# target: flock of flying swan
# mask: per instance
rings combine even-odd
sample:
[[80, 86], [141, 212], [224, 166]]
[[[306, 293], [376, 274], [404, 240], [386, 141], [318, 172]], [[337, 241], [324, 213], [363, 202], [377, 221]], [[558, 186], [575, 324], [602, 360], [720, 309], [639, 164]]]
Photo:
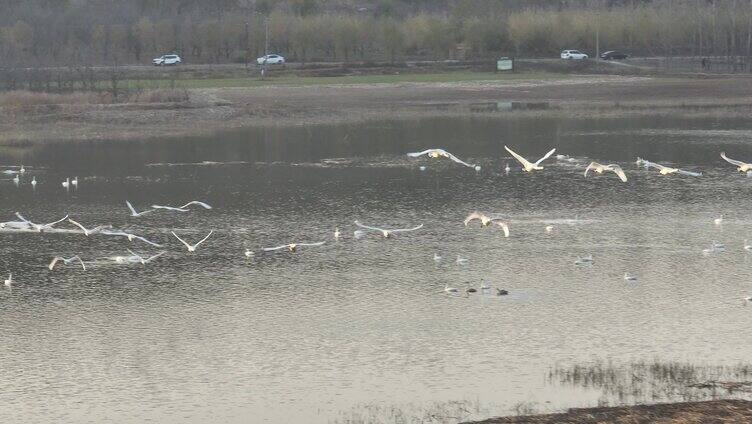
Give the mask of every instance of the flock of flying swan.
[[[44, 233], [81, 234], [87, 237], [98, 235], [124, 238], [131, 242], [137, 240], [157, 248], [163, 248], [162, 244], [151, 241], [144, 237], [114, 228], [110, 225], [101, 225], [89, 227], [67, 216], [49, 223], [36, 223], [15, 212], [16, 220], [0, 222], [0, 230], [13, 233]], [[154, 205], [139, 212], [127, 199], [125, 203], [131, 218], [140, 218], [159, 211], [184, 213], [191, 211], [194, 206], [208, 210], [213, 209], [211, 205], [201, 201], [194, 200], [179, 206]], [[397, 234], [416, 231], [423, 228], [423, 224], [405, 228], [383, 228], [371, 225], [366, 225], [355, 219], [354, 224], [358, 229], [352, 234], [356, 240], [370, 234], [390, 239]], [[510, 237], [509, 224], [500, 217], [476, 211], [469, 214], [463, 221], [464, 226], [468, 226], [475, 221], [479, 222], [481, 228], [497, 226], [503, 231], [504, 237]], [[430, 158], [444, 158], [478, 171], [482, 170], [479, 165], [469, 164], [443, 149], [428, 149], [420, 152], [408, 153], [407, 157], [416, 158], [423, 156]], [[584, 171], [585, 178], [591, 172], [598, 174], [612, 172], [623, 182], [627, 182], [627, 176], [619, 164], [603, 164], [593, 161], [588, 164]], [[688, 171], [652, 162], [638, 157], [635, 163], [647, 169], [656, 169], [660, 175], [676, 174], [697, 177], [702, 173]], [[119, 264], [148, 264], [163, 256], [165, 250], [146, 258], [128, 249], [129, 256], [114, 256], [106, 259]], [[535, 162], [531, 162], [506, 146], [503, 147], [520, 163], [523, 171], [528, 173], [544, 169], [541, 163], [553, 155], [557, 149], [552, 149]], [[272, 247], [262, 247], [259, 252], [271, 252], [284, 251], [295, 253], [301, 247], [316, 247], [324, 245], [326, 241], [316, 242], [294, 242]], [[69, 257], [55, 256], [47, 267], [51, 272], [59, 265], [80, 265], [83, 271], [87, 270], [86, 263], [79, 255]], [[214, 230], [210, 230], [208, 234], [195, 243], [190, 243], [174, 231], [170, 232], [191, 254], [214, 234]], [[752, 176], [752, 164], [729, 158], [722, 151], [721, 158], [737, 167], [738, 171]], [[13, 176], [13, 182], [18, 186], [21, 176], [28, 172], [22, 164], [18, 169], [4, 170], [3, 174]], [[724, 244], [715, 241], [701, 252], [704, 254], [710, 254], [726, 250]], [[576, 258], [575, 265], [589, 266], [595, 263], [592, 255]], [[482, 280], [479, 289], [468, 287], [465, 293], [487, 292], [493, 288]], [[65, 189], [77, 188], [79, 184], [78, 176], [72, 179], [68, 178], [62, 184]], [[565, 155], [556, 155], [557, 160], [569, 162], [578, 162], [578, 160]], [[10, 289], [15, 282], [11, 272], [3, 284]], [[63, 229], [55, 227], [65, 221], [77, 229]], [[636, 281], [638, 277], [625, 272], [624, 281]], [[333, 233], [334, 241], [339, 240], [342, 236], [338, 226]], [[460, 289], [448, 286], [443, 289], [447, 293], [458, 293]], [[456, 265], [465, 265], [468, 260], [457, 255]], [[251, 258], [257, 254], [251, 249], [245, 249], [244, 253], [246, 257]], [[507, 295], [508, 291], [497, 288], [495, 293], [500, 296]], [[550, 224], [545, 226], [545, 232], [550, 233], [554, 232], [554, 226]], [[752, 252], [752, 246], [745, 240], [743, 249]], [[437, 264], [444, 259], [434, 252], [434, 260]], [[722, 225], [723, 215], [714, 220], [715, 225]], [[511, 171], [507, 162], [504, 168], [506, 175]], [[36, 187], [36, 176], [31, 179], [31, 186]], [[752, 296], [744, 299], [752, 300]]]
[[[702, 177], [702, 172], [693, 172], [657, 163], [638, 157], [635, 164], [647, 170], [652, 169], [657, 170], [659, 175], [668, 175], [675, 174], [694, 177]], [[586, 178], [591, 171], [597, 174], [602, 174], [607, 171], [612, 172], [623, 182], [627, 182], [628, 178], [621, 166], [617, 164], [603, 164], [593, 161], [586, 166], [583, 174]], [[481, 227], [487, 227], [493, 224], [499, 225], [503, 230], [505, 237], [509, 237], [509, 225], [502, 221], [500, 217], [492, 217], [477, 211], [467, 216], [463, 222], [465, 226], [476, 220], [480, 222]], [[556, 149], [552, 149], [535, 162], [531, 162], [505, 145], [504, 147], [521, 165], [523, 171], [528, 172], [543, 170], [541, 163], [555, 153]], [[406, 155], [413, 158], [425, 155], [431, 158], [448, 158], [463, 165], [479, 170], [480, 166], [468, 164], [450, 153], [442, 149], [429, 149], [421, 152], [410, 153]], [[748, 163], [726, 157], [725, 152], [721, 152], [720, 157], [727, 162], [737, 167], [738, 171], [744, 173], [748, 176], [752, 176], [752, 163]], [[706, 255], [725, 251], [726, 245], [713, 241], [711, 245], [701, 252]], [[575, 264], [581, 266], [591, 266], [594, 262], [592, 255], [579, 257], [575, 260]], [[556, 155], [558, 161], [578, 162], [577, 159], [564, 155]], [[625, 272], [624, 281], [637, 281], [637, 276]], [[458, 293], [459, 289], [447, 285], [443, 291], [449, 293]], [[744, 250], [752, 253], [752, 246], [744, 239]], [[714, 223], [719, 226], [723, 223], [723, 214], [719, 217], [714, 219]], [[544, 230], [550, 234], [555, 228], [551, 225], [547, 225]], [[467, 260], [457, 256], [457, 263], [462, 264]], [[472, 294], [478, 290], [470, 287], [465, 291]], [[510, 171], [509, 164], [505, 164], [504, 170], [507, 175]], [[441, 262], [441, 256], [434, 254], [434, 261]], [[751, 295], [744, 300], [752, 301]], [[487, 290], [482, 284], [481, 291]], [[421, 170], [426, 169], [422, 165]]]

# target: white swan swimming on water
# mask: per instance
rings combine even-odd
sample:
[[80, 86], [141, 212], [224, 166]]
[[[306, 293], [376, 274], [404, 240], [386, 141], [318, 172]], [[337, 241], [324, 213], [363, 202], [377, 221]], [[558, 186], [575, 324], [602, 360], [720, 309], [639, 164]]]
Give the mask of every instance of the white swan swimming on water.
[[747, 239], [744, 239], [744, 247], [743, 245], [744, 250], [748, 251], [748, 252], [752, 251], [752, 245], [749, 244]]
[[287, 249], [290, 252], [296, 252], [298, 247], [303, 246], [320, 246], [326, 243], [323, 240], [322, 242], [310, 243], [292, 243], [279, 246], [271, 248], [262, 248], [262, 250], [266, 252], [275, 251], [283, 249]]
[[552, 149], [537, 161], [534, 163], [529, 162], [528, 160], [513, 151], [505, 145], [504, 148], [515, 158], [522, 164], [524, 171], [528, 172], [532, 172], [534, 170], [541, 170], [544, 168], [539, 164], [542, 162], [554, 153], [556, 149]]
[[619, 165], [615, 164], [610, 164], [606, 165], [600, 164], [596, 162], [591, 162], [585, 170], [584, 175], [586, 178], [589, 171], [592, 170], [597, 173], [601, 174], [605, 171], [609, 171], [613, 172], [620, 178], [622, 182], [627, 182], [627, 177], [623, 170]]
[[12, 284], [13, 284], [12, 273], [10, 273], [7, 279], [4, 280], [4, 285], [9, 288], [11, 288]]
[[341, 233], [338, 227], [335, 227], [334, 235], [334, 239], [337, 240], [339, 240], [341, 236]]
[[627, 281], [637, 281], [638, 279], [638, 277], [630, 274], [629, 273], [625, 273], [623, 278]]
[[357, 226], [365, 229], [370, 231], [377, 232], [381, 233], [385, 238], [390, 238], [393, 234], [403, 232], [408, 232], [417, 230], [423, 227], [422, 223], [416, 227], [400, 229], [384, 229], [365, 225], [356, 220], [354, 222]]
[[38, 232], [42, 232], [43, 230], [52, 228], [55, 225], [68, 219], [68, 215], [57, 221], [46, 224], [37, 224], [30, 221], [23, 217], [20, 213], [16, 212], [16, 216]]
[[461, 160], [457, 157], [450, 153], [442, 149], [428, 149], [421, 152], [407, 153], [407, 156], [415, 158], [424, 155], [426, 155], [431, 158], [438, 158], [442, 157], [450, 159], [455, 162], [474, 169], [477, 171], [480, 171], [481, 167], [477, 165], [469, 164]]
[[195, 244], [191, 245], [181, 238], [180, 238], [173, 230], [172, 235], [185, 245], [189, 252], [195, 252], [196, 248], [205, 241], [213, 234], [213, 230], [209, 230], [211, 231], [201, 240]]
[[86, 267], [84, 263], [81, 258], [77, 255], [70, 258], [66, 258], [58, 256], [54, 257], [51, 262], [48, 266], [49, 270], [53, 270], [56, 264], [61, 261], [65, 264], [67, 265], [75, 261], [79, 261], [84, 271], [86, 271]]
[[459, 290], [458, 289], [454, 287], [450, 287], [447, 285], [445, 285], [444, 292], [449, 293], [458, 293]]
[[715, 225], [720, 226], [723, 222], [723, 217], [722, 213], [719, 217], [714, 219], [714, 223]]
[[434, 253], [433, 258], [434, 262], [438, 263], [442, 261], [442, 257], [437, 253]]
[[752, 164], [750, 163], [746, 163], [741, 161], [728, 158], [725, 154], [725, 152], [721, 152], [720, 155], [724, 160], [738, 167], [737, 169], [739, 172], [743, 172], [748, 173], [746, 172], [752, 171]]

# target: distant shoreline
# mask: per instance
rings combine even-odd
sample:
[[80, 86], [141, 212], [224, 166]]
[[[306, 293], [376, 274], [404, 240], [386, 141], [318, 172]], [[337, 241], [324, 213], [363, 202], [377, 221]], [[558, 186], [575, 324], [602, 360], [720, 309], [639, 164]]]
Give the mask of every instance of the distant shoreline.
[[[346, 77], [313, 77], [298, 85], [293, 81], [272, 81], [270, 85], [237, 87], [224, 86], [228, 81], [219, 80], [217, 88], [188, 88], [160, 89], [144, 92], [136, 102], [102, 102], [87, 99], [87, 94], [55, 95], [41, 99], [22, 93], [15, 100], [2, 102], [7, 93], [0, 93], [0, 146], [21, 146], [60, 141], [140, 140], [165, 137], [208, 136], [229, 129], [259, 126], [290, 126], [347, 123], [393, 119], [413, 119], [436, 116], [486, 116], [500, 118], [523, 116], [561, 116], [569, 118], [622, 117], [659, 114], [698, 117], [747, 117], [752, 111], [752, 78], [741, 76], [717, 76], [705, 78], [523, 73], [505, 76], [490, 73], [464, 72], [453, 73]], [[510, 102], [533, 103], [546, 106], [517, 110], [506, 110]]]
[[742, 400], [716, 400], [709, 401], [611, 407], [574, 408], [562, 413], [493, 418], [481, 421], [469, 422], [464, 424], [516, 424], [593, 423], [650, 423], [659, 422], [667, 424], [672, 423], [680, 424], [689, 422], [698, 423], [712, 422], [723, 423], [733, 423], [752, 422], [752, 401]]

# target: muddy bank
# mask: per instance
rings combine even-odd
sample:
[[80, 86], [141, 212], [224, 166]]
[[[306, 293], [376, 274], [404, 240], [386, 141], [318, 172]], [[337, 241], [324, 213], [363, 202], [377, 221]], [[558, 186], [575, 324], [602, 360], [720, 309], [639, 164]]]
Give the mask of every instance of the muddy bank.
[[564, 413], [495, 418], [476, 422], [471, 424], [515, 424], [592, 423], [628, 423], [632, 424], [665, 423], [747, 423], [752, 422], [752, 401], [740, 400], [718, 400], [712, 401], [614, 407], [582, 408], [573, 408]]
[[[431, 116], [489, 113], [500, 117], [518, 114], [559, 114], [572, 117], [627, 116], [634, 114], [683, 113], [704, 116], [748, 115], [752, 109], [752, 78], [739, 77], [711, 78], [659, 78], [601, 75], [563, 75], [540, 79], [451, 82], [356, 84], [195, 89], [187, 89], [189, 100], [175, 103], [102, 104], [80, 104], [24, 110], [3, 109], [0, 114], [0, 144], [12, 145], [63, 140], [112, 140], [209, 134], [226, 129], [253, 126], [341, 123], [380, 119], [408, 119]], [[546, 105], [535, 110], [511, 110], [504, 106], [512, 102], [532, 102]], [[490, 105], [489, 109], [473, 106]]]

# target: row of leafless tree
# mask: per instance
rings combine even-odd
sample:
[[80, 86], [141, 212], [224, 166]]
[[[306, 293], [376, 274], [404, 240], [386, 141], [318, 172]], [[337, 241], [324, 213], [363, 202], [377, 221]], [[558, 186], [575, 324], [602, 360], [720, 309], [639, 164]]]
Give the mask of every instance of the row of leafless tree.
[[[497, 0], [443, 0], [444, 9], [428, 8], [423, 1], [376, 1], [367, 14], [351, 8], [323, 14], [323, 5], [349, 5], [348, 1], [287, 0], [285, 8], [277, 9], [260, 0], [132, 0], [128, 1], [104, 0], [0, 0], [0, 6], [6, 13], [0, 17], [0, 65], [16, 74], [19, 68], [70, 65], [75, 69], [87, 66], [118, 63], [146, 64], [155, 56], [176, 51], [189, 63], [219, 63], [252, 61], [264, 52], [267, 32], [271, 49], [297, 61], [403, 60], [408, 58], [437, 59], [470, 57], [479, 58], [499, 55], [538, 56], [554, 55], [563, 48], [574, 48], [594, 52], [597, 39], [600, 49], [619, 49], [640, 55], [719, 55], [749, 58], [752, 54], [752, 0], [688, 0], [574, 1], [547, 2], [555, 7], [526, 7], [524, 2]], [[388, 11], [403, 10], [408, 3], [416, 3], [413, 14], [399, 15]], [[119, 16], [111, 13], [124, 5], [128, 6]]]

